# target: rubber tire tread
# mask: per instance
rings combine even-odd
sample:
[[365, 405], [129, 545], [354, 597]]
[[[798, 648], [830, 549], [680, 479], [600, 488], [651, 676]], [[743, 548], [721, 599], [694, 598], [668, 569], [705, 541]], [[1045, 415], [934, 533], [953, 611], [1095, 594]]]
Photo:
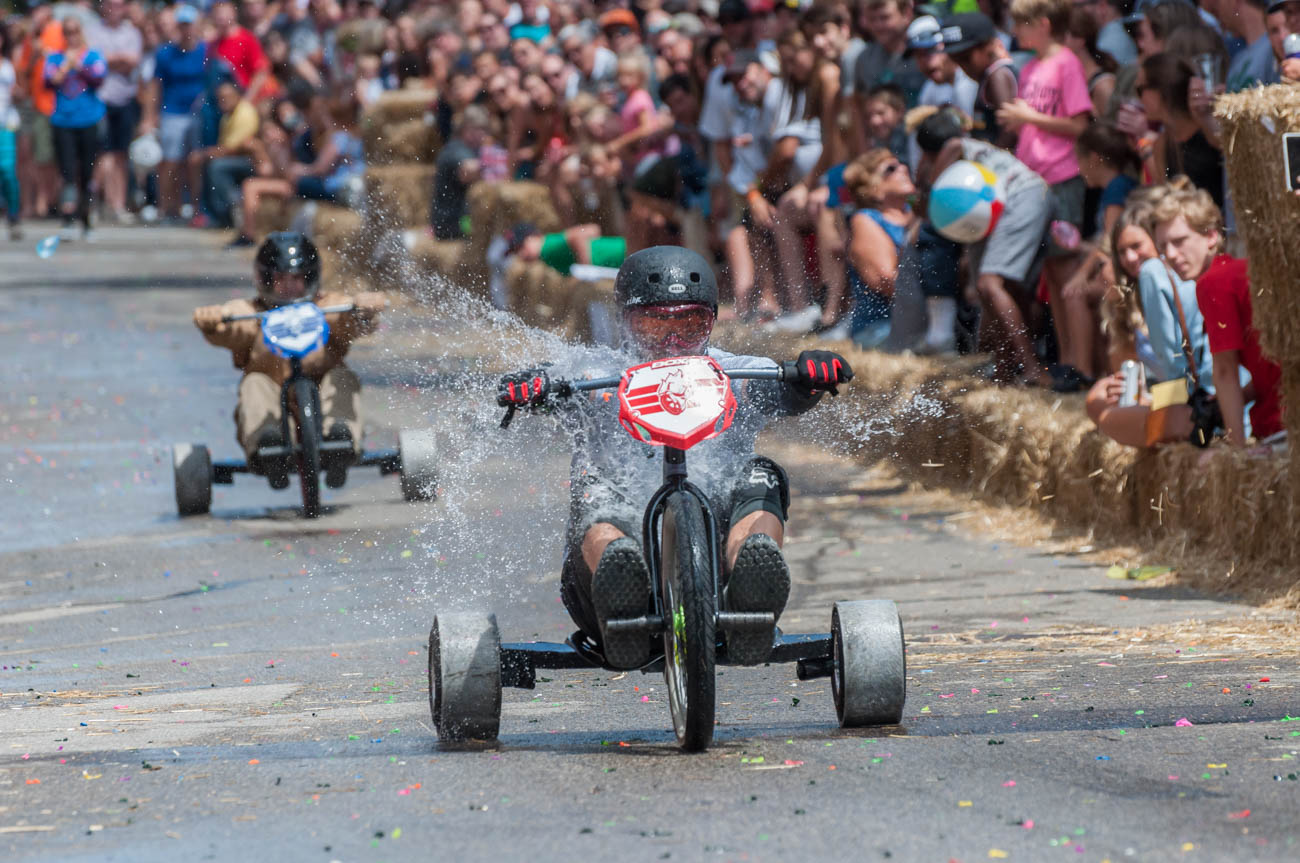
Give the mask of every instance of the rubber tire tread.
[[495, 741], [499, 733], [502, 693], [500, 665], [500, 637], [495, 615], [471, 613], [436, 614], [429, 636], [428, 663], [429, 702], [433, 721], [441, 741], [451, 743], [473, 740]]
[[436, 441], [432, 430], [403, 430], [399, 432], [400, 483], [404, 499], [409, 502], [436, 500], [437, 468], [437, 454]]
[[322, 433], [318, 393], [314, 385], [307, 379], [295, 383], [295, 393], [299, 414], [299, 443], [298, 470], [301, 486], [304, 518], [317, 518], [321, 511], [321, 459], [320, 446]]
[[669, 498], [661, 522], [661, 594], [670, 626], [664, 632], [665, 678], [669, 691], [670, 707], [675, 706], [668, 669], [673, 660], [672, 629], [673, 610], [667, 606], [668, 586], [673, 579], [684, 608], [684, 628], [689, 649], [684, 666], [684, 686], [687, 702], [683, 717], [674, 707], [674, 726], [679, 744], [685, 752], [702, 752], [709, 746], [713, 737], [716, 706], [716, 614], [713, 573], [705, 522], [698, 500], [682, 491]]
[[836, 670], [832, 677], [832, 693], [841, 727], [895, 725], [901, 721], [906, 697], [906, 659], [904, 635], [896, 604], [888, 599], [835, 602], [832, 617], [832, 647]]
[[212, 470], [211, 457], [207, 447], [201, 444], [178, 444], [173, 446], [174, 492], [179, 516], [185, 516], [209, 513], [212, 495]]

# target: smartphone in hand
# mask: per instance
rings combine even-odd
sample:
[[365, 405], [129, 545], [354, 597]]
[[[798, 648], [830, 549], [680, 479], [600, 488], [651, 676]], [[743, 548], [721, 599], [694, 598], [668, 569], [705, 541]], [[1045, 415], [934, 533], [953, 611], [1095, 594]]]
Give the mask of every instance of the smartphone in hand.
[[1300, 192], [1300, 133], [1283, 133], [1284, 157], [1284, 166], [1286, 174], [1286, 189], [1292, 193]]

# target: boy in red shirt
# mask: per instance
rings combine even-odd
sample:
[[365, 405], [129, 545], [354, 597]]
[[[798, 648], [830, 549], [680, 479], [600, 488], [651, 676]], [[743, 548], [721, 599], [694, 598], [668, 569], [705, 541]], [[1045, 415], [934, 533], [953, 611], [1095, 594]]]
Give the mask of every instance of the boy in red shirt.
[[[1173, 190], [1156, 204], [1156, 247], [1182, 279], [1196, 279], [1197, 304], [1204, 317], [1207, 336], [1213, 360], [1213, 380], [1231, 445], [1245, 446], [1244, 405], [1253, 400], [1250, 416], [1254, 436], [1261, 441], [1283, 432], [1279, 387], [1281, 371], [1277, 363], [1263, 355], [1259, 345], [1258, 333], [1253, 327], [1247, 261], [1217, 252], [1222, 243], [1221, 213], [1206, 191], [1195, 188]], [[1244, 366], [1253, 378], [1244, 389], [1239, 380], [1239, 366]]]

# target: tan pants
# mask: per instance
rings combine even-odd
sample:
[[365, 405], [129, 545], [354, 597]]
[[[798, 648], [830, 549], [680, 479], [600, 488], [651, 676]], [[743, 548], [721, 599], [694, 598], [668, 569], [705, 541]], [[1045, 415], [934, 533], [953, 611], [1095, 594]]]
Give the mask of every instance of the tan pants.
[[[267, 375], [255, 371], [245, 375], [239, 385], [235, 418], [238, 440], [249, 459], [254, 455], [261, 435], [268, 430], [280, 430], [280, 385]], [[358, 455], [361, 449], [360, 380], [353, 371], [342, 365], [328, 371], [320, 381], [319, 388], [323, 420], [322, 427], [326, 435], [337, 421], [347, 425]]]

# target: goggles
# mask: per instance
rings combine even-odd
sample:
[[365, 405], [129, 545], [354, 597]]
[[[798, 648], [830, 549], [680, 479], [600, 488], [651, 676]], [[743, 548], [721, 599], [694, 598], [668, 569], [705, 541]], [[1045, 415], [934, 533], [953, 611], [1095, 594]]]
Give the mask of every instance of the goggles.
[[623, 315], [624, 325], [633, 342], [640, 348], [658, 358], [699, 354], [705, 347], [715, 322], [715, 314], [707, 305], [692, 304], [635, 306], [624, 309]]

